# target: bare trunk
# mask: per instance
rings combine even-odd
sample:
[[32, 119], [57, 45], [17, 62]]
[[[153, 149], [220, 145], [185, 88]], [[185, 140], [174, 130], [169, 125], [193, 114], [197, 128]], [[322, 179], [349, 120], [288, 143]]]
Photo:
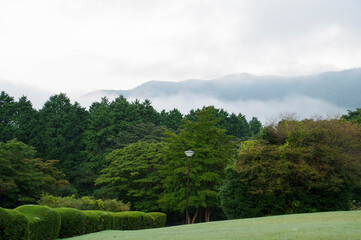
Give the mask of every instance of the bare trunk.
[[194, 213], [194, 218], [193, 216], [191, 224], [195, 224], [194, 223], [198, 215], [199, 209], [199, 207], [198, 207], [195, 214]]
[[204, 221], [207, 222], [207, 208], [204, 208]]
[[202, 209], [204, 208], [200, 207], [199, 219], [199, 223], [203, 222], [202, 221]]
[[212, 209], [208, 208], [208, 223], [210, 220], [211, 210]]
[[209, 222], [210, 220], [210, 208], [208, 207], [206, 208], [205, 209], [205, 222]]

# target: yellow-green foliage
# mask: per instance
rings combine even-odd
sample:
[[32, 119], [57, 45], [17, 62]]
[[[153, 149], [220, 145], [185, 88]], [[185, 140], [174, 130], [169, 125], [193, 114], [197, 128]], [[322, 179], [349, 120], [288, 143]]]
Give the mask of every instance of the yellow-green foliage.
[[27, 240], [28, 238], [29, 230], [28, 226], [29, 224], [27, 218], [22, 214], [14, 210], [0, 208], [0, 239], [3, 240]]
[[82, 211], [72, 208], [55, 208], [57, 209], [53, 209], [60, 214], [61, 220], [61, 225], [60, 230], [59, 237], [63, 238], [81, 235], [86, 233], [86, 221], [87, 217]]
[[155, 228], [164, 227], [166, 222], [166, 219], [167, 215], [163, 213], [159, 212], [149, 212], [151, 213], [147, 213], [147, 215], [153, 218], [154, 222], [153, 221], [153, 226], [151, 227]]
[[73, 195], [69, 197], [56, 197], [52, 195], [43, 195], [39, 201], [39, 204], [45, 205], [53, 208], [64, 207], [68, 207], [75, 208], [81, 210], [99, 210], [110, 211], [114, 212], [129, 211], [130, 207], [130, 203], [125, 204], [121, 201], [114, 199], [103, 200], [101, 199], [95, 199], [92, 197], [85, 196], [79, 199]]
[[21, 213], [28, 219], [29, 225], [29, 240], [49, 240], [57, 238], [59, 234], [60, 224], [60, 215], [53, 209], [45, 206], [37, 205], [24, 205], [14, 209]]
[[113, 226], [113, 217], [112, 213], [103, 211], [93, 210], [87, 210], [82, 212], [86, 215], [86, 233], [99, 232], [97, 231], [107, 230], [111, 230]]
[[122, 202], [115, 199], [106, 199], [108, 200], [104, 200], [104, 210], [114, 212], [122, 212], [129, 211], [130, 209], [130, 203], [125, 204]]

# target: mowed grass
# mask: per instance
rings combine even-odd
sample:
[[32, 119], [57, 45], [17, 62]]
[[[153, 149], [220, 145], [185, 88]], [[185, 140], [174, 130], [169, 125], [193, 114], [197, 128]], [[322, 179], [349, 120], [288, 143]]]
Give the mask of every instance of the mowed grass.
[[220, 221], [187, 225], [144, 230], [128, 231], [106, 231], [69, 238], [73, 240], [113, 240], [117, 239], [126, 240], [155, 240], [200, 240], [251, 239], [278, 239], [339, 239], [361, 239], [361, 211], [342, 211], [336, 212], [286, 215], [247, 219]]

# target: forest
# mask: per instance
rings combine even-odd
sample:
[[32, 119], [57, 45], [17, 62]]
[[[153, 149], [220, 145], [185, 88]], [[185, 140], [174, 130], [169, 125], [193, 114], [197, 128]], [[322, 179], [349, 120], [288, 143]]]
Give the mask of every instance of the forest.
[[37, 203], [50, 197], [65, 197], [109, 200], [114, 199], [121, 201], [133, 210], [148, 212], [164, 211], [174, 223], [184, 222], [186, 202], [187, 158], [183, 151], [194, 150], [190, 166], [190, 182], [189, 205], [192, 223], [213, 220], [242, 218], [294, 213], [340, 210], [350, 210], [361, 201], [361, 109], [351, 110], [340, 118], [328, 119], [310, 119], [298, 120], [289, 118], [264, 126], [255, 116], [248, 122], [245, 115], [232, 113], [210, 106], [192, 110], [186, 116], [177, 110], [156, 112], [149, 100], [130, 102], [122, 95], [111, 101], [105, 98], [93, 103], [87, 110], [63, 94], [52, 95], [40, 110], [36, 110], [26, 96], [16, 99], [2, 90], [0, 97], [0, 207], [12, 208], [29, 203]]

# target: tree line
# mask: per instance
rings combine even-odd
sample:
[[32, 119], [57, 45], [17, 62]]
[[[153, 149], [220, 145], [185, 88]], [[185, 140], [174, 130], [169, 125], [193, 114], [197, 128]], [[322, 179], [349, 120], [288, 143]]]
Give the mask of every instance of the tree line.
[[[31, 167], [27, 167], [29, 174], [38, 176], [38, 185], [5, 202], [14, 206], [34, 201], [42, 192], [62, 196], [76, 195], [107, 199], [118, 199], [132, 204], [132, 209], [143, 211], [166, 211], [170, 217], [184, 216], [186, 196], [187, 159], [183, 151], [191, 149], [195, 152], [191, 159], [189, 204], [192, 222], [209, 221], [212, 212], [213, 219], [249, 217], [290, 213], [338, 210], [349, 210], [353, 200], [360, 201], [361, 139], [360, 123], [361, 110], [350, 111], [339, 119], [306, 119], [301, 121], [286, 119], [263, 127], [256, 117], [249, 121], [241, 114], [230, 114], [222, 109], [217, 109], [212, 106], [194, 110], [185, 115], [176, 110], [156, 112], [149, 100], [130, 102], [122, 96], [110, 101], [106, 98], [92, 104], [88, 110], [73, 102], [64, 94], [52, 95], [40, 110], [33, 109], [30, 101], [24, 96], [17, 101], [3, 91], [0, 96], [1, 135], [0, 156], [1, 165], [18, 170], [16, 163], [10, 156], [23, 148], [16, 148], [17, 143], [33, 151], [28, 156], [16, 154], [18, 161], [31, 162]], [[4, 170], [0, 180], [0, 194], [22, 193], [15, 187], [23, 182], [16, 179], [24, 176], [20, 173], [11, 175], [11, 171]], [[51, 169], [47, 176], [55, 186], [51, 191], [44, 188], [44, 168], [37, 168], [35, 163], [49, 161], [47, 167]], [[7, 149], [14, 149], [13, 154]]]
[[[111, 101], [104, 97], [98, 102], [94, 102], [87, 110], [76, 103], [72, 103], [64, 93], [51, 96], [39, 110], [34, 109], [25, 95], [17, 100], [2, 90], [0, 97], [0, 142], [5, 143], [15, 138], [35, 150], [31, 156], [26, 156], [27, 159], [38, 159], [53, 160], [53, 165], [61, 172], [65, 174], [64, 180], [70, 183], [57, 190], [57, 194], [65, 196], [75, 194], [82, 196], [106, 191], [95, 187], [95, 180], [99, 178], [102, 170], [106, 168], [112, 161], [108, 155], [118, 149], [123, 149], [131, 144], [141, 142], [146, 143], [161, 144], [166, 137], [166, 132], [178, 134], [181, 130], [181, 126], [185, 120], [194, 122], [200, 109], [190, 111], [188, 115], [183, 115], [178, 109], [158, 112], [153, 108], [149, 100], [129, 102], [123, 95]], [[227, 130], [227, 135], [232, 135], [235, 139], [244, 140], [258, 133], [262, 126], [256, 117], [248, 122], [243, 114], [230, 114], [222, 109], [213, 108], [212, 113], [220, 119], [217, 123], [217, 127]], [[121, 200], [124, 196], [118, 196]], [[22, 201], [12, 203], [17, 204]]]

